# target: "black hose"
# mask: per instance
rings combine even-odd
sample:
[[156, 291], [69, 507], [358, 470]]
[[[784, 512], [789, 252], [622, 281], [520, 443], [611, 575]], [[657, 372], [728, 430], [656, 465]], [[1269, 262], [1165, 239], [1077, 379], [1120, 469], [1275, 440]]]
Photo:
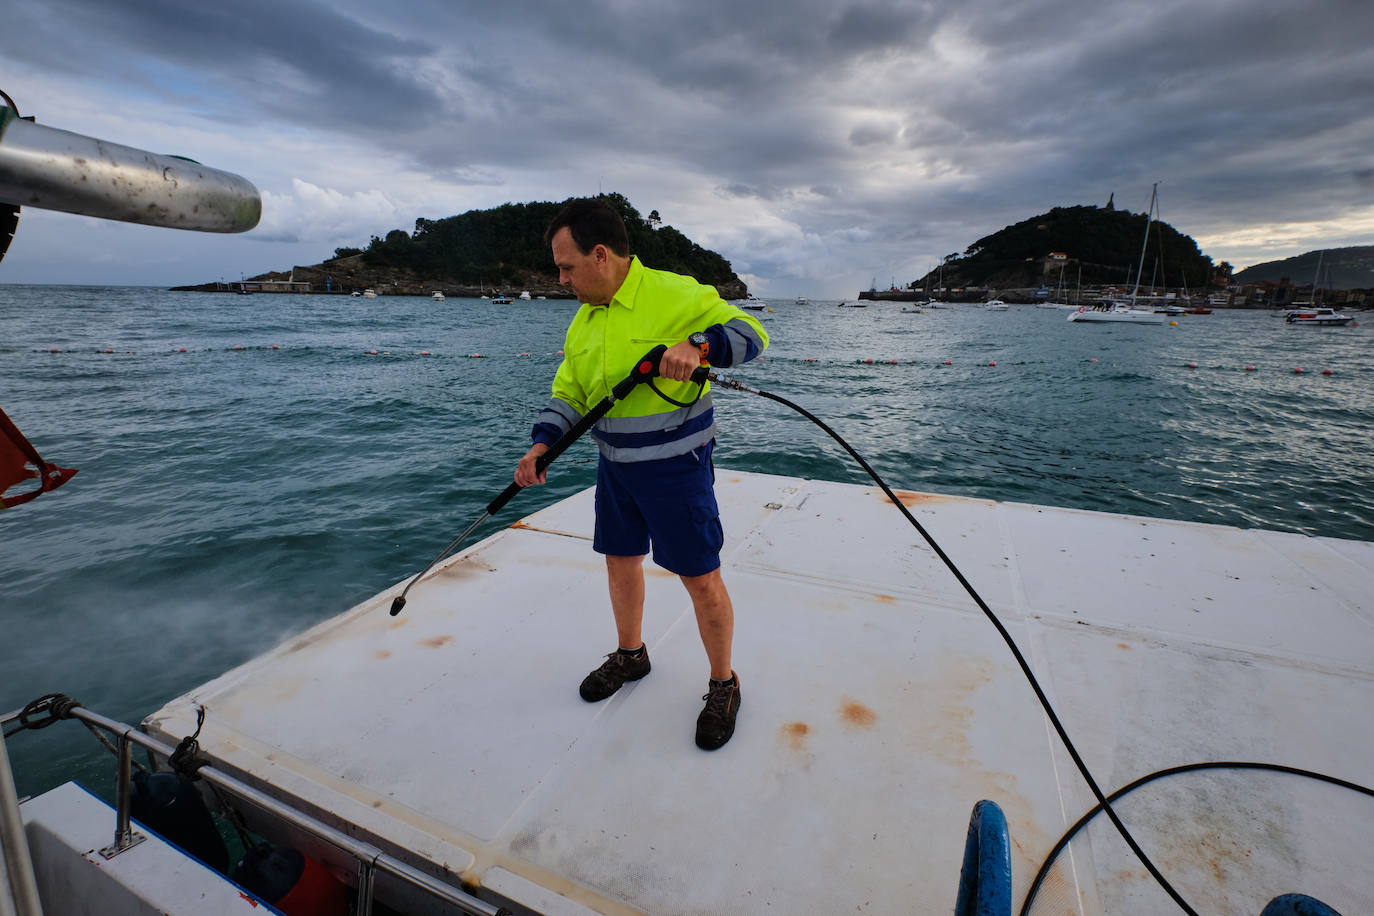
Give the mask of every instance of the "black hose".
[[861, 455], [824, 422], [800, 406], [784, 398], [713, 373], [709, 378], [725, 387], [752, 393], [787, 406], [813, 422], [834, 439], [872, 478], [941, 559], [1000, 634], [1017, 662], [1069, 754], [1098, 802], [1129, 847], [1159, 884], [1185, 913], [1198, 916], [1197, 912], [1183, 899], [1144, 852], [1114, 810], [1091, 774], [1013, 638], [1000, 620], [938, 544]]
[[[1303, 769], [1277, 764], [1242, 761], [1215, 761], [1181, 765], [1156, 771], [1133, 781], [1113, 792], [1107, 797], [1108, 801], [1114, 801], [1128, 793], [1159, 778], [1208, 769], [1241, 769], [1273, 771], [1322, 781], [1374, 797], [1374, 790], [1339, 778]], [[1060, 839], [1048, 854], [1030, 886], [1019, 912], [1021, 916], [1026, 916], [1040, 887], [1059, 854], [1078, 832], [1104, 808], [1099, 803], [1083, 815]]]

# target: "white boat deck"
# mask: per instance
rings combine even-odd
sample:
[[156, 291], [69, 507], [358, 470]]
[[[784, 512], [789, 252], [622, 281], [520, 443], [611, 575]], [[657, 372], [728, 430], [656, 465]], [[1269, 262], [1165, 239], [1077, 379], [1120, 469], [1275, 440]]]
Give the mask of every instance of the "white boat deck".
[[[708, 670], [689, 601], [676, 579], [648, 563], [646, 634], [654, 672], [600, 705], [581, 702], [577, 683], [615, 644], [601, 560], [590, 548], [590, 490], [534, 514], [460, 554], [412, 590], [402, 617], [386, 613], [396, 587], [165, 706], [147, 724], [172, 742], [195, 729], [194, 703], [208, 707], [200, 745], [229, 770], [299, 801], [413, 862], [545, 913], [757, 914], [950, 912], [954, 902], [968, 817], [977, 799], [998, 801], [1010, 821], [1016, 906], [1049, 849], [1093, 801], [996, 632], [914, 530], [875, 488], [717, 470], [726, 541], [724, 571], [736, 608], [735, 666], [741, 677], [742, 707], [734, 740], [713, 754], [692, 744]], [[902, 496], [1011, 630], [1105, 792], [1159, 768], [1207, 760], [1256, 760], [1307, 768], [1366, 785], [1374, 781], [1374, 544], [934, 495]], [[1143, 846], [1199, 913], [1253, 914], [1278, 893], [1305, 892], [1348, 914], [1374, 911], [1368, 851], [1374, 838], [1374, 798], [1290, 775], [1228, 771], [1173, 776], [1125, 796], [1116, 807]], [[1175, 909], [1101, 816], [1059, 858], [1033, 913], [1157, 914]]]

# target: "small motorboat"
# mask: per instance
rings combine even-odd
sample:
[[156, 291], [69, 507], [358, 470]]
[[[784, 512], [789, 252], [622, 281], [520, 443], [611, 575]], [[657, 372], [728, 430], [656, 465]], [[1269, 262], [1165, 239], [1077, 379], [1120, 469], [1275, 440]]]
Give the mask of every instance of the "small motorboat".
[[445, 297], [443, 292], [438, 290], [432, 292], [431, 298], [436, 301], [445, 301]]
[[1301, 325], [1332, 326], [1343, 326], [1348, 324], [1353, 320], [1353, 316], [1345, 313], [1340, 313], [1329, 307], [1322, 307], [1303, 310], [1295, 310], [1286, 315], [1285, 320], [1288, 324]]

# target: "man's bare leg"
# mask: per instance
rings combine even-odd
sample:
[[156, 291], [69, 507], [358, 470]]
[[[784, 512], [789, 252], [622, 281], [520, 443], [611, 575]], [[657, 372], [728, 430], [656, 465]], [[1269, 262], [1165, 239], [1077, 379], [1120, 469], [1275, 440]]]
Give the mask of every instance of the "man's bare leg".
[[642, 626], [645, 585], [643, 567], [644, 556], [616, 556], [606, 555], [606, 562], [610, 596], [616, 627], [619, 647], [633, 650], [643, 645]]
[[693, 602], [700, 635], [710, 664], [710, 677], [717, 680], [728, 680], [732, 677], [731, 656], [733, 633], [733, 606], [719, 568], [703, 575], [692, 577], [680, 577]]
[[588, 702], [598, 702], [614, 694], [624, 683], [642, 678], [651, 670], [647, 650], [643, 648], [642, 623], [645, 586], [642, 565], [644, 556], [608, 556], [606, 560], [610, 596], [617, 630], [618, 650], [610, 654], [605, 662], [585, 678], [579, 689], [581, 697]]

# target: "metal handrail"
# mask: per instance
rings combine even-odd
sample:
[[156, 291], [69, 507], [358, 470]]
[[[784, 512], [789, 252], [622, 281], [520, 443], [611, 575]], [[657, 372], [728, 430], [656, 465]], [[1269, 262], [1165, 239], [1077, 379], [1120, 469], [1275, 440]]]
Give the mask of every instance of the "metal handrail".
[[[373, 881], [376, 870], [406, 882], [440, 900], [452, 904], [470, 916], [511, 916], [510, 911], [490, 904], [466, 892], [444, 883], [369, 844], [352, 837], [211, 766], [199, 767], [197, 774], [212, 785], [302, 830], [348, 854], [358, 863], [359, 885], [357, 916], [371, 916]], [[70, 717], [103, 729], [120, 739], [121, 750], [127, 752], [132, 742], [165, 758], [172, 756], [174, 748], [132, 727], [76, 705], [70, 712]], [[117, 788], [118, 795], [115, 847], [122, 837], [129, 837], [127, 816], [130, 780], [124, 777]], [[0, 717], [0, 727], [19, 718], [20, 713], [16, 711]], [[126, 753], [121, 754], [121, 771], [125, 765]]]
[[0, 860], [6, 879], [5, 887], [9, 900], [0, 899], [0, 904], [8, 904], [1, 912], [14, 913], [18, 916], [43, 916], [24, 826], [2, 730], [0, 727]]

